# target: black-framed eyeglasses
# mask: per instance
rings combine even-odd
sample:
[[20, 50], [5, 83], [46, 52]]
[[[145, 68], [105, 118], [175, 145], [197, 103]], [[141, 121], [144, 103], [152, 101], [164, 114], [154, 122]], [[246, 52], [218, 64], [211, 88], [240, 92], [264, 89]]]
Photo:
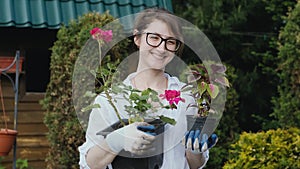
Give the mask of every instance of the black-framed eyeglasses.
[[160, 46], [162, 42], [165, 42], [165, 49], [171, 52], [177, 52], [179, 49], [181, 45], [181, 41], [180, 41], [177, 39], [171, 37], [169, 38], [162, 38], [160, 34], [154, 33], [145, 32], [142, 34], [146, 34], [146, 41], [149, 46], [156, 47]]

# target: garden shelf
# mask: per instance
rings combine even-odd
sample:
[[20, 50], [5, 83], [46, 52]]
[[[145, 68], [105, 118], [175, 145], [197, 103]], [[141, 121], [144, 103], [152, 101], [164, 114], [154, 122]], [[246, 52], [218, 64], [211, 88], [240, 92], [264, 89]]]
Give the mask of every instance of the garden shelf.
[[[17, 49], [15, 57], [0, 57], [0, 78], [4, 77], [4, 76], [8, 78], [12, 85], [14, 93], [14, 130], [17, 131], [17, 125], [18, 112], [18, 108], [19, 84], [19, 76], [21, 71], [22, 73], [22, 65], [24, 60], [25, 59], [20, 57], [20, 51], [18, 50]], [[16, 138], [14, 139], [13, 150], [13, 169], [16, 169], [16, 149], [17, 147]], [[13, 80], [12, 76], [11, 78], [12, 74], [15, 74], [15, 80]], [[4, 108], [3, 106], [3, 110], [4, 112]]]

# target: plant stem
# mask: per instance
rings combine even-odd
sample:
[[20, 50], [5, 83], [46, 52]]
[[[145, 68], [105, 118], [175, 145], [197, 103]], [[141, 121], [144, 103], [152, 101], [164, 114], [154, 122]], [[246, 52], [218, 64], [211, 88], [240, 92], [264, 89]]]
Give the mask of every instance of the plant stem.
[[102, 41], [100, 40], [96, 40], [98, 41], [99, 55], [99, 59], [100, 71], [101, 69], [101, 60], [102, 56], [101, 58], [102, 53], [101, 55], [101, 49]]
[[119, 120], [123, 127], [125, 126], [125, 124], [122, 120], [118, 111], [116, 107], [112, 101], [112, 98], [109, 94], [107, 90], [105, 90], [106, 97], [107, 97], [109, 102], [113, 108]]

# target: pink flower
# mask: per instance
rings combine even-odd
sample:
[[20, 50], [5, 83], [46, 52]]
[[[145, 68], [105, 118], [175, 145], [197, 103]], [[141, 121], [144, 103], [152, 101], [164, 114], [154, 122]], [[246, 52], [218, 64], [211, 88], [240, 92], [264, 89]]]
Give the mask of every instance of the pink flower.
[[[185, 100], [184, 99], [180, 97], [180, 91], [174, 90], [165, 90], [165, 94], [161, 94], [160, 97], [162, 97], [162, 98], [167, 100], [169, 103], [171, 107], [172, 108], [176, 108], [176, 106], [179, 102], [180, 101], [185, 102]], [[176, 105], [173, 104], [175, 103]]]
[[97, 28], [93, 28], [90, 32], [90, 35], [91, 33], [93, 39], [100, 40], [102, 40], [106, 42], [110, 42], [112, 39], [113, 33], [112, 35], [112, 30], [106, 30], [108, 31], [100, 30], [102, 29], [95, 27]]

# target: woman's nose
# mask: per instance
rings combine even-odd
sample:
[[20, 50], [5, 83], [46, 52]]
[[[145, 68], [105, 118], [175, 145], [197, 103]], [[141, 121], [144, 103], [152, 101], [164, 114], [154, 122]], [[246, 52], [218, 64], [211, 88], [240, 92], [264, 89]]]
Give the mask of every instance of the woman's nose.
[[161, 51], [166, 51], [165, 47], [165, 43], [167, 42], [163, 41], [162, 42], [157, 48]]

